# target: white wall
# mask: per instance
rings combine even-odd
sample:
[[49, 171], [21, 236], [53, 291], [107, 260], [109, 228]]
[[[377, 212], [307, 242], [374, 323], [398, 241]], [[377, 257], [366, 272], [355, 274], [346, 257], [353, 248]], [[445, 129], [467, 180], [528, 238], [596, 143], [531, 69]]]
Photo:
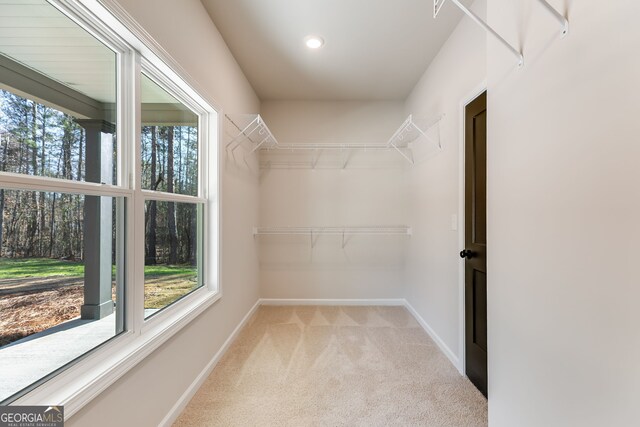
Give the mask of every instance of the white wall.
[[[406, 221], [403, 187], [405, 161], [399, 154], [391, 152], [372, 153], [354, 152], [346, 169], [336, 168], [340, 161], [340, 153], [321, 153], [315, 170], [309, 167], [287, 169], [275, 167], [262, 171], [260, 186], [260, 226], [349, 226], [404, 225]], [[261, 269], [261, 297], [269, 298], [400, 298], [402, 294], [404, 249], [409, 237], [352, 237], [343, 249], [341, 237], [320, 237], [312, 250], [309, 237], [259, 237]], [[385, 143], [404, 120], [402, 102], [330, 102], [264, 101], [260, 112], [280, 143]], [[262, 158], [278, 162], [310, 162], [314, 152], [301, 155], [267, 155]]]
[[[460, 179], [462, 132], [461, 113], [463, 102], [482, 89], [486, 76], [486, 43], [483, 31], [467, 18], [463, 18], [442, 48], [408, 98], [405, 106], [406, 112], [422, 116], [431, 117], [446, 114], [440, 124], [441, 140], [444, 149], [437, 155], [426, 159], [411, 170], [408, 180], [408, 205], [409, 221], [415, 229], [407, 256], [406, 299], [426, 321], [449, 349], [455, 360], [460, 359], [460, 301], [459, 272], [461, 261], [458, 255], [460, 249], [459, 232], [452, 228], [452, 216], [457, 215], [459, 224], [463, 224], [460, 200]], [[477, 0], [472, 8], [483, 17], [487, 6], [485, 0]]]
[[[222, 258], [222, 277], [223, 297], [200, 316], [75, 415], [68, 422], [68, 426], [156, 426], [203, 369], [258, 298], [258, 264], [251, 229], [258, 220], [258, 182], [256, 177], [225, 163], [223, 177], [222, 210], [223, 231]], [[259, 101], [200, 2], [196, 0], [118, 0], [121, 4], [207, 92], [227, 112], [259, 112]]]
[[640, 239], [640, 167], [638, 104], [640, 97], [640, 26], [640, 3], [635, 0], [622, 0], [611, 3], [580, 0], [550, 1], [561, 10], [567, 8], [572, 30], [566, 39], [559, 40], [559, 26], [537, 1], [489, 0], [489, 20], [507, 39], [524, 46], [525, 67], [518, 71], [511, 56], [492, 40], [488, 47], [488, 209], [489, 417], [491, 426], [637, 426], [640, 419], [640, 321], [637, 246]]

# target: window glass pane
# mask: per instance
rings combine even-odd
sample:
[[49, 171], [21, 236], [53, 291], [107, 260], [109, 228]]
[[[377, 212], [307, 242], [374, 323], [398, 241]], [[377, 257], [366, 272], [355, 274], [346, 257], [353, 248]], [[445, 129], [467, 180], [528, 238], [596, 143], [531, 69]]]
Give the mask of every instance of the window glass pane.
[[146, 76], [142, 75], [141, 81], [142, 117], [141, 141], [142, 145], [142, 188], [152, 190], [198, 196], [198, 116]]
[[152, 200], [146, 202], [145, 216], [146, 222], [145, 269], [145, 295], [144, 299], [145, 317], [148, 317], [203, 285], [202, 274], [202, 215], [203, 205], [198, 204], [158, 201]]
[[80, 356], [123, 331], [123, 285], [120, 280], [123, 266], [118, 262], [122, 242], [117, 237], [116, 226], [124, 211], [124, 200], [120, 198], [102, 197], [49, 192], [0, 190], [0, 402], [5, 400], [35, 383]]
[[0, 129], [0, 171], [110, 184], [116, 182], [116, 153], [114, 140], [116, 108], [116, 54], [44, 0], [31, 0], [27, 2], [0, 2]]

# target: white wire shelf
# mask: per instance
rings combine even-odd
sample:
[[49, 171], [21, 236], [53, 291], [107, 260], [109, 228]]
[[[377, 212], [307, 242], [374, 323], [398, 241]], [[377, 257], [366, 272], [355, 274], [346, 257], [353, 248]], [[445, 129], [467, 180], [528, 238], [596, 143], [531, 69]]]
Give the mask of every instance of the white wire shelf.
[[353, 150], [355, 149], [360, 150], [385, 150], [389, 149], [389, 145], [381, 144], [347, 143], [324, 143], [320, 144], [314, 143], [302, 143], [298, 144], [279, 144], [273, 148], [280, 150], [289, 150], [293, 151], [298, 150]]
[[[415, 163], [412, 151], [413, 144], [426, 141], [441, 149], [439, 129], [435, 136], [430, 136], [426, 133], [433, 127], [439, 124], [444, 115], [440, 116], [422, 128], [414, 121], [413, 114], [409, 116], [386, 143], [296, 143], [282, 144], [277, 141], [259, 114], [252, 115], [226, 116], [239, 132], [225, 147], [233, 153], [239, 146], [246, 145], [249, 153], [266, 152], [283, 154], [304, 152], [317, 154], [308, 162], [298, 162], [297, 167], [310, 167], [315, 168], [322, 151], [331, 151], [345, 155], [340, 163], [343, 169], [349, 164], [349, 153], [356, 151], [396, 151], [411, 164]], [[278, 162], [262, 162], [261, 167], [278, 164]]]
[[298, 235], [302, 234], [307, 235], [311, 233], [318, 234], [346, 234], [353, 235], [357, 234], [378, 235], [411, 235], [411, 228], [407, 226], [360, 226], [358, 227], [255, 227], [253, 232], [255, 236], [262, 235]]
[[312, 227], [255, 227], [253, 230], [254, 237], [261, 236], [287, 235], [291, 236], [300, 235], [310, 237], [311, 247], [314, 248], [318, 237], [324, 235], [342, 236], [342, 248], [345, 247], [349, 237], [357, 235], [384, 236], [411, 236], [412, 232], [411, 227], [405, 226], [366, 226], [344, 227]]
[[407, 163], [403, 157], [389, 154], [388, 151], [394, 148], [385, 148], [383, 149], [362, 150], [348, 149], [331, 149], [327, 150], [319, 149], [305, 149], [289, 151], [283, 150], [264, 150], [260, 152], [259, 169], [302, 169], [353, 169], [378, 169], [401, 168]]
[[348, 161], [342, 162], [338, 160], [332, 161], [277, 161], [268, 160], [264, 161], [260, 161], [259, 166], [260, 170], [327, 170], [342, 170], [347, 168], [355, 170], [384, 170], [402, 168], [406, 161], [400, 160], [393, 163], [388, 162], [383, 164], [381, 161], [377, 163], [361, 161], [357, 164], [353, 164]]

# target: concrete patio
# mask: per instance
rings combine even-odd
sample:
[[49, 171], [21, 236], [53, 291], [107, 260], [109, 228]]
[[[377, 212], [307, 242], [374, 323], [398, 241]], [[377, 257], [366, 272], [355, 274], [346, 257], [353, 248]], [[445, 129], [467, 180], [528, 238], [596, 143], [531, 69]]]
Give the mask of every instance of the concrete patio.
[[2, 401], [75, 359], [115, 336], [116, 326], [116, 315], [114, 313], [99, 320], [86, 320], [78, 318], [62, 323], [45, 331], [31, 335], [8, 345], [0, 349], [0, 401]]

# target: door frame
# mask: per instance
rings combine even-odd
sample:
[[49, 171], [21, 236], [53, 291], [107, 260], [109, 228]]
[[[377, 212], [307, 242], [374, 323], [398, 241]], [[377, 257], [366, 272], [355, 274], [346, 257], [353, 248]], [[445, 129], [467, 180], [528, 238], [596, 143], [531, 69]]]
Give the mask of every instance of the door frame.
[[[458, 216], [457, 220], [458, 226], [458, 250], [464, 249], [465, 245], [465, 182], [466, 178], [465, 171], [466, 146], [465, 141], [466, 129], [465, 124], [466, 120], [466, 106], [487, 90], [487, 82], [484, 80], [460, 100], [459, 108], [459, 167]], [[465, 259], [459, 258], [458, 271], [459, 305], [459, 339], [458, 370], [461, 374], [466, 376], [466, 355], [465, 332]], [[452, 256], [457, 256], [455, 252]]]

